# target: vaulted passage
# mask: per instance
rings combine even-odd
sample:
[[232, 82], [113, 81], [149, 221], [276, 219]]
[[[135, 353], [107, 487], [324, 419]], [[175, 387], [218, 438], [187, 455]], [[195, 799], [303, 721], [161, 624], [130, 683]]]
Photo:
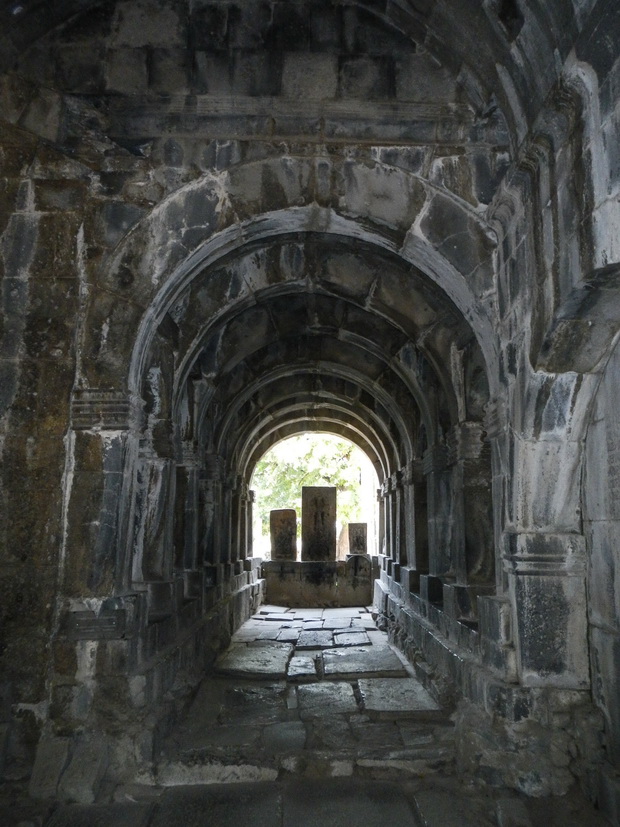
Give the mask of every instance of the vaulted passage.
[[[533, 798], [565, 795], [576, 787], [612, 821], [620, 820], [620, 650], [617, 410], [620, 252], [618, 133], [620, 10], [612, 0], [405, 0], [395, 3], [318, 0], [123, 0], [41, 3], [0, 3], [0, 504], [0, 771], [37, 818], [59, 800], [92, 804], [137, 779], [159, 791], [162, 747], [174, 742], [235, 645], [261, 648], [260, 624], [286, 624], [287, 669], [295, 658], [290, 629], [314, 622], [309, 611], [358, 613], [445, 717], [452, 714], [450, 761], [434, 768], [441, 775], [454, 770], [454, 785], [475, 783]], [[366, 556], [313, 569], [314, 561], [263, 560], [254, 543], [252, 478], [260, 458], [289, 436], [325, 432], [350, 441], [367, 455], [377, 475], [376, 527]], [[341, 765], [303, 752], [329, 736], [292, 713], [282, 699], [333, 691], [302, 689], [286, 670], [283, 690], [268, 695], [281, 724], [302, 724], [312, 736], [296, 759], [277, 764], [276, 786], [292, 775], [337, 774]], [[357, 743], [344, 761], [354, 777], [382, 782], [387, 750], [363, 758], [363, 678], [356, 672], [340, 690], [354, 706], [336, 724]], [[233, 688], [209, 737], [244, 741], [242, 717], [226, 731]], [[287, 590], [305, 564], [310, 580], [332, 583], [321, 598]], [[337, 585], [348, 579], [367, 590], [361, 607]], [[322, 688], [329, 655], [319, 654], [314, 684]], [[390, 744], [407, 751], [414, 735], [405, 727]], [[432, 769], [430, 761], [406, 769], [415, 780]], [[278, 608], [264, 606], [275, 583]]]

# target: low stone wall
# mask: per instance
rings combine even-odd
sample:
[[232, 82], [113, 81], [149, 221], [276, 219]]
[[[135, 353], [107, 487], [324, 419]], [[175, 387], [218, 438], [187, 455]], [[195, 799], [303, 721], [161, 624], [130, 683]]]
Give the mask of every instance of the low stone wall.
[[267, 602], [276, 605], [307, 607], [345, 607], [369, 605], [372, 599], [372, 582], [378, 574], [378, 559], [360, 555], [353, 555], [347, 561], [311, 562], [285, 561], [275, 561], [263, 562], [262, 575], [265, 581]]
[[375, 582], [373, 603], [378, 615], [378, 625], [388, 631], [390, 639], [405, 655], [426, 687], [442, 704], [455, 707], [456, 758], [459, 773], [482, 785], [511, 787], [530, 796], [563, 795], [577, 781], [592, 800], [600, 798], [597, 788], [604, 761], [602, 716], [592, 703], [589, 691], [564, 689], [547, 686], [528, 687], [518, 683], [512, 661], [512, 637], [509, 629], [505, 630], [503, 645], [499, 634], [494, 639], [494, 647], [489, 646], [494, 626], [502, 626], [504, 600], [496, 597], [479, 598], [479, 625], [475, 629], [451, 616], [450, 611], [428, 602], [415, 593], [406, 593], [383, 572]]
[[196, 687], [221, 650], [228, 647], [232, 633], [255, 612], [265, 599], [264, 583], [259, 576], [260, 559], [254, 557], [236, 566], [221, 566], [202, 577], [201, 593], [188, 598], [187, 584], [181, 580], [108, 601], [110, 608], [102, 606], [98, 613], [82, 606], [67, 613], [56, 646], [56, 663], [66, 665], [66, 674], [55, 673], [51, 701], [55, 724], [47, 727], [39, 742], [30, 784], [30, 796], [42, 799], [51, 798], [92, 803], [103, 780], [116, 782], [135, 777], [149, 778], [153, 758]]

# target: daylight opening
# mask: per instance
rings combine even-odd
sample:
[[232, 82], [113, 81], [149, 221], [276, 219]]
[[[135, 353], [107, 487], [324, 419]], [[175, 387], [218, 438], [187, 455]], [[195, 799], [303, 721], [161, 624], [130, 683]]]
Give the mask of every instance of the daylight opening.
[[367, 523], [367, 553], [377, 554], [378, 505], [377, 501], [378, 477], [370, 459], [361, 449], [347, 439], [327, 433], [305, 433], [281, 441], [271, 448], [256, 465], [250, 486], [255, 492], [254, 523], [253, 528], [254, 554], [270, 560], [270, 511], [277, 509], [295, 509], [297, 517], [297, 547], [300, 552], [302, 488], [309, 486], [331, 486], [337, 489], [336, 533], [337, 539], [337, 559], [345, 559], [349, 552], [348, 527], [350, 523]]

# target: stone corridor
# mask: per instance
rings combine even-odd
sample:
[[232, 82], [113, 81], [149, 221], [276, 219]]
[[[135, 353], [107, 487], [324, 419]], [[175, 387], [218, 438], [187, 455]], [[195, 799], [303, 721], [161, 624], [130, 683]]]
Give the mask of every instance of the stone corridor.
[[[0, 0], [0, 783], [6, 823], [190, 825], [207, 808], [220, 823], [390, 825], [414, 819], [432, 824], [569, 824], [579, 794], [616, 826], [620, 820], [620, 2], [612, 0]], [[291, 436], [319, 433], [350, 441], [366, 454], [376, 474], [376, 520], [367, 558], [339, 561], [279, 560], [266, 560], [258, 535], [259, 490], [253, 483], [260, 459]], [[265, 604], [357, 606], [352, 613], [273, 611]], [[314, 601], [309, 586], [330, 582], [329, 599]], [[422, 709], [416, 679], [440, 707]], [[325, 507], [325, 536], [333, 537], [333, 514]], [[348, 574], [365, 592], [341, 588]], [[597, 824], [589, 810], [576, 823]]]

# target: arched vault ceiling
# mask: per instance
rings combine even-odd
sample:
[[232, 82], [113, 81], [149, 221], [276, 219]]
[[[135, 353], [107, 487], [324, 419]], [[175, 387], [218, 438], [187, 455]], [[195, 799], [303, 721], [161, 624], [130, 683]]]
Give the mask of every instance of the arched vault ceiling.
[[354, 374], [344, 377], [336, 365], [324, 365], [320, 373], [302, 365], [291, 375], [285, 367], [264, 377], [261, 385], [252, 386], [235, 400], [219, 431], [219, 437], [214, 447], [220, 452], [225, 445], [228, 455], [237, 457], [240, 464], [245, 465], [250, 454], [256, 451], [255, 445], [267, 435], [277, 432], [285, 425], [303, 418], [308, 421], [340, 421], [352, 428], [373, 445], [383, 468], [394, 467], [402, 451], [402, 461], [406, 461], [406, 447], [411, 441], [408, 432], [415, 431], [419, 416], [414, 407], [403, 412], [384, 389], [375, 387]]
[[[388, 370], [412, 389], [432, 371], [438, 376], [436, 383], [450, 398], [450, 353], [453, 346], [463, 349], [472, 345], [473, 335], [452, 303], [423, 275], [394, 256], [382, 255], [362, 244], [351, 245], [343, 241], [312, 235], [291, 242], [279, 241], [204, 272], [193, 280], [186, 296], [180, 298], [177, 389], [198, 369], [209, 382], [225, 376], [228, 385], [245, 384], [262, 372], [264, 364], [281, 363], [296, 349], [304, 352], [304, 358], [330, 359], [330, 349], [338, 352], [342, 361], [348, 352], [352, 366], [361, 367], [375, 381]], [[265, 286], [239, 302], [234, 299], [242, 282]]]
[[[430, 58], [425, 74], [438, 67], [454, 80], [440, 89], [458, 89], [457, 95], [446, 98], [451, 104], [464, 102], [480, 115], [488, 116], [499, 105], [511, 130], [515, 147], [522, 140], [524, 125], [531, 124], [558, 75], [558, 69], [578, 37], [583, 18], [568, 0], [471, 0], [401, 0], [387, 4], [373, 0], [340, 4], [313, 1], [217, 4], [219, 18], [214, 12], [216, 4], [137, 1], [60, 0], [51, 4], [35, 0], [4, 0], [0, 6], [0, 71], [29, 67], [20, 57], [31, 49], [30, 72], [43, 76], [43, 81], [75, 95], [86, 77], [89, 94], [111, 93], [114, 99], [141, 91], [133, 86], [114, 85], [115, 69], [96, 71], [113, 50], [145, 47], [203, 54], [210, 39], [223, 49], [262, 49], [276, 55], [292, 50], [313, 50], [332, 43], [326, 35], [315, 34], [320, 25], [333, 38], [336, 17], [343, 22], [341, 49], [355, 55], [373, 55], [382, 51], [406, 62], [410, 56]], [[162, 68], [160, 84], [147, 90], [169, 95], [175, 92]], [[54, 72], [42, 60], [49, 42], [56, 44]], [[260, 72], [246, 69], [253, 85], [260, 84]], [[271, 89], [269, 73], [265, 82], [265, 94], [279, 94], [280, 87]], [[197, 89], [180, 85], [178, 92], [195, 94]], [[223, 7], [235, 9], [221, 24]], [[379, 89], [376, 97], [390, 89]]]

